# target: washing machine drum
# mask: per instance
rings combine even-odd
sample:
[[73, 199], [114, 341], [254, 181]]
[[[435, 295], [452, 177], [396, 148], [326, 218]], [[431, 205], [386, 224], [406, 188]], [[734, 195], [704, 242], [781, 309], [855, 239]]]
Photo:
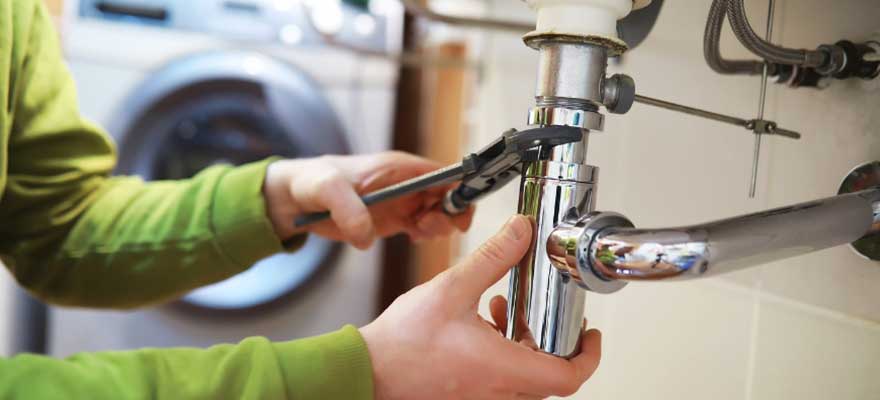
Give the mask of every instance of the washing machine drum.
[[[318, 87], [304, 73], [292, 66], [261, 54], [234, 52], [199, 54], [176, 61], [154, 74], [136, 90], [121, 108], [118, 121], [111, 124], [111, 130], [119, 133], [120, 153], [118, 172], [122, 174], [137, 174], [148, 180], [181, 179], [190, 177], [207, 167], [219, 164], [239, 165], [273, 156], [292, 158], [347, 153], [348, 149], [340, 123]], [[270, 256], [246, 271], [222, 282], [195, 290], [184, 297], [183, 301], [197, 306], [215, 309], [236, 309], [249, 308], [281, 299], [305, 284], [319, 268], [326, 267], [335, 243], [312, 235], [300, 251]]]

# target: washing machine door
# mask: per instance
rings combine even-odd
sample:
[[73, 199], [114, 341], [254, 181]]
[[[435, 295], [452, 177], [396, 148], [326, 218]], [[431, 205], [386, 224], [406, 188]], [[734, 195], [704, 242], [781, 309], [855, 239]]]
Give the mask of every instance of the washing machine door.
[[[189, 178], [208, 166], [219, 164], [239, 165], [273, 156], [292, 158], [347, 153], [348, 149], [340, 122], [318, 87], [306, 74], [291, 65], [259, 53], [224, 51], [194, 55], [172, 62], [154, 74], [135, 91], [120, 109], [117, 120], [110, 126], [113, 131], [121, 133], [118, 173], [139, 175], [148, 180]], [[312, 235], [301, 250], [291, 254], [278, 254], [264, 259], [248, 270], [225, 281], [195, 290], [183, 298], [184, 303], [214, 309], [244, 309], [275, 301], [296, 290], [326, 263], [336, 243]]]

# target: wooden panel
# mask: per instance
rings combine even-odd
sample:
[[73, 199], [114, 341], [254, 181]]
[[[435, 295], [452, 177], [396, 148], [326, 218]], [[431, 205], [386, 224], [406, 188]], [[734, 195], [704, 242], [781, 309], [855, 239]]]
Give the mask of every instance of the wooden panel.
[[[423, 114], [426, 119], [421, 134], [419, 154], [446, 164], [454, 163], [462, 158], [462, 142], [464, 135], [464, 107], [470, 70], [456, 66], [431, 68], [424, 71], [424, 95], [425, 109]], [[417, 284], [428, 280], [449, 267], [459, 250], [460, 238], [457, 233], [449, 237], [434, 239], [417, 244], [415, 252], [415, 260], [417, 271], [415, 278]], [[462, 42], [449, 42], [435, 45], [426, 49], [424, 53], [440, 58], [464, 61], [467, 55], [467, 46]]]
[[[422, 136], [414, 133], [420, 131], [422, 106], [422, 69], [411, 66], [401, 65], [396, 93], [392, 148], [417, 154], [420, 148], [419, 141]], [[387, 239], [383, 242], [382, 274], [377, 314], [381, 313], [399, 296], [413, 287], [415, 263], [414, 249], [406, 235], [401, 234]], [[418, 46], [414, 17], [407, 15], [404, 22], [403, 49], [417, 55], [420, 50]]]

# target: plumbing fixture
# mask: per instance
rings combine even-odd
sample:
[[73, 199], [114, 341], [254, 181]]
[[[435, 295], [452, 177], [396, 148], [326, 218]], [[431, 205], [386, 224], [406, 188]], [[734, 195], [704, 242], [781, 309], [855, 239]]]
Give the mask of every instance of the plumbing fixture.
[[[510, 271], [507, 338], [560, 357], [571, 357], [578, 352], [586, 292], [611, 293], [622, 289], [630, 280], [675, 280], [714, 275], [850, 242], [857, 250], [875, 259], [880, 241], [880, 163], [854, 171], [838, 196], [690, 227], [662, 229], [636, 229], [627, 218], [619, 214], [593, 210], [599, 169], [587, 164], [587, 147], [591, 131], [601, 131], [604, 124], [603, 108], [610, 113], [626, 113], [634, 101], [741, 126], [751, 130], [799, 139], [800, 134], [777, 127], [774, 122], [761, 119], [747, 120], [637, 95], [633, 80], [625, 75], [606, 76], [607, 59], [627, 51], [627, 44], [616, 35], [615, 22], [628, 14], [635, 5], [632, 0], [525, 0], [537, 13], [536, 29], [523, 37], [526, 45], [540, 52], [534, 105], [527, 114], [528, 130], [520, 132], [510, 131], [479, 152], [464, 158], [460, 163], [365, 196], [365, 202], [380, 201], [433, 186], [463, 181], [440, 206], [452, 214], [521, 173], [518, 212], [532, 218], [535, 227], [533, 242], [525, 257]], [[769, 77], [771, 67], [761, 69]]]
[[[476, 153], [467, 155], [460, 162], [420, 176], [413, 178], [365, 195], [360, 199], [368, 206], [405, 195], [459, 182], [455, 189], [449, 191], [438, 206], [447, 214], [458, 214], [466, 211], [470, 204], [502, 187], [520, 174], [522, 163], [526, 160], [536, 159], [538, 155], [535, 149], [544, 146], [551, 147], [583, 141], [584, 130], [568, 126], [549, 126], [521, 131], [510, 130]], [[295, 219], [294, 226], [300, 227], [325, 220], [330, 217], [329, 211], [303, 214]]]
[[[508, 298], [508, 338], [561, 357], [570, 357], [577, 352], [585, 298], [583, 289], [606, 294], [622, 289], [629, 280], [657, 280], [709, 276], [854, 241], [865, 241], [876, 245], [880, 239], [880, 187], [755, 214], [690, 227], [653, 230], [637, 230], [622, 214], [594, 212], [594, 202], [599, 170], [586, 164], [588, 131], [581, 142], [540, 149], [540, 158], [523, 163], [518, 212], [533, 218], [535, 226], [534, 242], [523, 260], [511, 271]], [[526, 0], [537, 12], [537, 29], [523, 37], [526, 44], [539, 52], [536, 105], [529, 113], [528, 124], [541, 126], [568, 125], [601, 132], [603, 117], [600, 105], [613, 112], [625, 112], [634, 101], [743, 126], [755, 132], [799, 138], [800, 134], [778, 128], [774, 122], [764, 120], [761, 109], [757, 119], [746, 120], [637, 95], [631, 78], [621, 76], [605, 78], [606, 58], [625, 52], [627, 46], [614, 35], [613, 21], [626, 15], [632, 4], [628, 1], [602, 0]], [[770, 69], [761, 63], [762, 86], [766, 81]]]
[[880, 192], [880, 186], [865, 190], [704, 224], [676, 228], [636, 229], [628, 219], [616, 213], [592, 213], [576, 221], [568, 221], [551, 233], [546, 242], [547, 251], [554, 265], [573, 278], [582, 288], [601, 293], [610, 293], [621, 289], [630, 281], [682, 280], [713, 276], [839, 245], [861, 241], [875, 245], [880, 238]]
[[[873, 187], [880, 187], [880, 162], [875, 161], [863, 164], [855, 168], [847, 174], [840, 186], [837, 194], [844, 194], [864, 190]], [[861, 238], [849, 244], [855, 252], [868, 259], [876, 261], [880, 261], [880, 236], [875, 235]], [[880, 215], [880, 209], [875, 206], [874, 213]], [[880, 225], [875, 223], [874, 230], [880, 230]]]
[[[533, 29], [534, 25], [530, 23], [508, 20], [450, 15], [435, 11], [418, 0], [401, 0], [406, 10], [411, 14], [431, 21], [468, 28], [488, 29], [522, 34]], [[617, 22], [617, 29], [619, 37], [632, 49], [642, 42], [651, 30], [658, 16], [663, 0], [634, 0], [632, 10], [640, 10], [640, 12], [630, 14]]]
[[598, 169], [586, 163], [589, 131], [601, 131], [604, 125], [603, 106], [610, 112], [622, 113], [628, 110], [635, 98], [635, 87], [631, 78], [620, 75], [607, 79], [605, 75], [608, 58], [623, 53], [628, 47], [617, 35], [616, 22], [630, 12], [634, 5], [632, 0], [526, 0], [537, 13], [536, 29], [524, 36], [525, 44], [539, 52], [535, 105], [528, 114], [527, 124], [544, 127], [558, 125], [580, 127], [585, 131], [583, 141], [552, 147], [546, 146], [539, 149], [538, 159], [523, 163], [518, 212], [531, 217], [535, 225], [534, 242], [524, 258], [511, 272], [509, 287], [508, 320], [518, 322], [508, 324], [507, 337], [560, 357], [572, 357], [578, 350], [586, 294], [571, 277], [552, 265], [542, 241], [561, 223], [568, 219], [587, 215], [593, 211]]
[[[880, 44], [874, 40], [857, 43], [845, 39], [832, 44], [823, 44], [812, 50], [787, 48], [771, 43], [769, 35], [762, 40], [754, 31], [746, 16], [744, 0], [714, 0], [711, 4], [704, 35], [704, 56], [709, 66], [717, 72], [724, 74], [746, 74], [757, 75], [762, 73], [764, 63], [768, 66], [768, 75], [780, 77], [777, 82], [786, 83], [793, 87], [826, 87], [829, 79], [846, 79], [851, 78], [872, 79], [877, 77], [880, 72], [880, 64], [878, 58], [880, 51]], [[719, 46], [721, 27], [726, 15], [732, 29], [741, 44], [754, 54], [761, 60], [726, 60], [720, 55]], [[769, 17], [768, 24], [772, 24], [772, 5]]]

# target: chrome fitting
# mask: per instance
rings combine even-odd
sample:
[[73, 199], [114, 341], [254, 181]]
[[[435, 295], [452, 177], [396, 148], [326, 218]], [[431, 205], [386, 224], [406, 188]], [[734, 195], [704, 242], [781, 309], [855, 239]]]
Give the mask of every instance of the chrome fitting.
[[547, 107], [537, 106], [529, 109], [527, 125], [552, 126], [570, 126], [590, 130], [602, 131], [604, 127], [604, 116], [598, 112], [576, 109], [557, 107]]
[[612, 280], [605, 277], [593, 268], [591, 260], [591, 246], [600, 231], [606, 228], [613, 227], [633, 228], [632, 222], [622, 215], [611, 212], [592, 212], [576, 221], [565, 221], [552, 231], [546, 242], [546, 251], [552, 265], [574, 280], [580, 287], [593, 292], [604, 294], [614, 293], [626, 286], [627, 282], [620, 280]]

